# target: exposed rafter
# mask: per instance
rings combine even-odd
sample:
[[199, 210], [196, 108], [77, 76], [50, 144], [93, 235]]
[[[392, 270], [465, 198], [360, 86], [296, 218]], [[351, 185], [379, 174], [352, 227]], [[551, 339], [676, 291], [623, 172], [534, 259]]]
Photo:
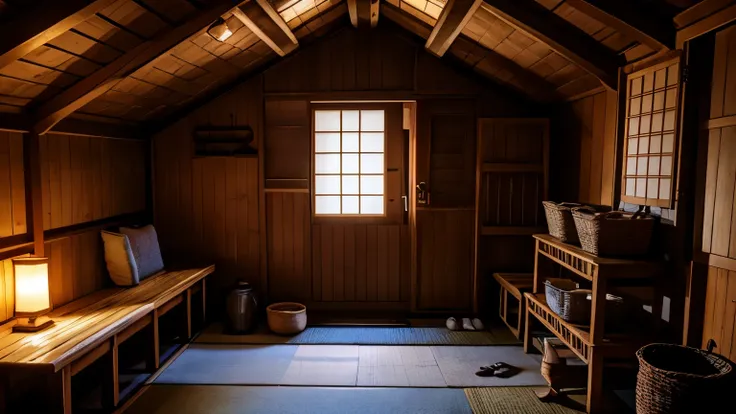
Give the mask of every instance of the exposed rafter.
[[675, 29], [671, 20], [663, 18], [655, 14], [653, 10], [642, 10], [640, 6], [634, 7], [619, 0], [565, 0], [567, 4], [594, 19], [612, 28], [626, 36], [632, 38], [656, 51], [664, 49], [675, 49]]
[[90, 2], [89, 0], [45, 0], [20, 12], [11, 19], [3, 22], [2, 29], [3, 34], [0, 38], [0, 69], [22, 57], [77, 25], [117, 0], [99, 0]]
[[[534, 89], [535, 93], [532, 97], [528, 90], [520, 90], [514, 85], [507, 82], [499, 81], [499, 83], [507, 85], [525, 94], [531, 98], [541, 101], [554, 101], [559, 97], [552, 85], [532, 72], [523, 68], [514, 62], [492, 50], [485, 49], [486, 54], [483, 60], [476, 65], [479, 67], [482, 65], [491, 66], [498, 69], [499, 72], [512, 73], [518, 79], [520, 83], [528, 86], [530, 91]], [[423, 37], [428, 37], [432, 29], [430, 25], [408, 14], [389, 4], [383, 4], [383, 14], [390, 20], [412, 32]], [[458, 36], [456, 40], [458, 46], [464, 49], [470, 49], [474, 48], [474, 42], [462, 36]], [[473, 67], [476, 71], [479, 68]], [[485, 75], [488, 76], [492, 78], [492, 75]]]
[[515, 28], [524, 32], [544, 43], [557, 52], [601, 80], [604, 85], [613, 90], [617, 90], [619, 58], [603, 45], [597, 42], [585, 33], [570, 24], [560, 17], [546, 9], [534, 0], [494, 0], [492, 4], [486, 2], [481, 6]]
[[124, 54], [106, 66], [71, 87], [40, 107], [35, 113], [33, 131], [39, 134], [46, 133], [58, 122], [110, 89], [121, 80], [195, 34], [200, 32], [206, 28], [214, 21], [233, 7], [233, 0], [218, 0], [210, 3], [207, 9], [199, 11], [195, 16], [178, 26], [168, 30]]
[[376, 26], [379, 18], [379, 0], [347, 0], [348, 8], [351, 22], [354, 27], [359, 28], [372, 28]]
[[449, 0], [445, 5], [428, 39], [425, 47], [432, 53], [441, 58], [452, 44], [478, 8], [483, 2], [483, 0]]
[[243, 22], [243, 24], [280, 56], [284, 56], [295, 50], [298, 46], [298, 41], [284, 20], [276, 11], [267, 0], [252, 0], [242, 6], [233, 9], [233, 15]]

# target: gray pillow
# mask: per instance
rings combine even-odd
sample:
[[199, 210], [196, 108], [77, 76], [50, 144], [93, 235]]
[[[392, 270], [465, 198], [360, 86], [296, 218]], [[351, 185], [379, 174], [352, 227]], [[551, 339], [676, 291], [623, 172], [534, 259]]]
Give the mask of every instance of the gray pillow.
[[110, 232], [102, 231], [101, 235], [104, 243], [105, 259], [108, 271], [113, 282], [118, 286], [136, 286], [139, 282], [139, 275], [138, 268], [135, 262], [129, 239], [126, 235]]
[[139, 228], [131, 228], [121, 227], [119, 232], [128, 237], [137, 268], [139, 277], [141, 281], [145, 278], [164, 270], [164, 266], [155, 228], [151, 225]]

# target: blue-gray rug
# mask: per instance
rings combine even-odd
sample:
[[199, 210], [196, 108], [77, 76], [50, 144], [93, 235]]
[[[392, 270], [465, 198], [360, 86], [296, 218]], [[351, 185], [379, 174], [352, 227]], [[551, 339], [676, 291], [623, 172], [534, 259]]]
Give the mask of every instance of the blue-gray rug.
[[263, 332], [258, 332], [246, 335], [230, 335], [223, 332], [222, 324], [213, 324], [204, 331], [194, 342], [199, 343], [224, 344], [230, 343], [237, 344], [290, 344], [297, 345], [320, 344], [351, 345], [459, 345], [515, 345], [520, 343], [510, 332], [503, 330], [468, 332], [470, 331], [451, 331], [443, 327], [309, 327], [301, 333], [290, 337], [281, 336]]
[[283, 387], [161, 385], [153, 385], [148, 388], [132, 405], [125, 413], [166, 414], [192, 414], [196, 413], [219, 414], [243, 413], [248, 414], [447, 414], [473, 414], [462, 389], [398, 388], [355, 388]]

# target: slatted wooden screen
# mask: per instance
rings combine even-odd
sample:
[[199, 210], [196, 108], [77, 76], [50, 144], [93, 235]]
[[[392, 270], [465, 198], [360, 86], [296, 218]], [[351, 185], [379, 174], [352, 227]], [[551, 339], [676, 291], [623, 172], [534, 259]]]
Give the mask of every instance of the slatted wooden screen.
[[678, 112], [680, 96], [680, 58], [659, 64], [628, 75], [626, 92], [627, 106], [626, 138], [624, 148], [622, 187], [622, 201], [642, 205], [656, 206], [669, 208], [673, 207], [678, 139]]
[[482, 235], [513, 235], [537, 233], [544, 222], [541, 202], [547, 197], [548, 187], [548, 154], [549, 122], [545, 119], [480, 119], [478, 123], [478, 153], [477, 218]]

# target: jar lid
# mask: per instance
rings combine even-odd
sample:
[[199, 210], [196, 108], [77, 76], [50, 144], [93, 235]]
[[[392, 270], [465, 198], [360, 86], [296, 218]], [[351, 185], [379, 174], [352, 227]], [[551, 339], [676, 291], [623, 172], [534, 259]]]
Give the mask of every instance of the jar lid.
[[240, 290], [251, 291], [252, 289], [251, 284], [246, 281], [241, 281], [243, 280], [239, 281], [238, 282], [237, 288]]

